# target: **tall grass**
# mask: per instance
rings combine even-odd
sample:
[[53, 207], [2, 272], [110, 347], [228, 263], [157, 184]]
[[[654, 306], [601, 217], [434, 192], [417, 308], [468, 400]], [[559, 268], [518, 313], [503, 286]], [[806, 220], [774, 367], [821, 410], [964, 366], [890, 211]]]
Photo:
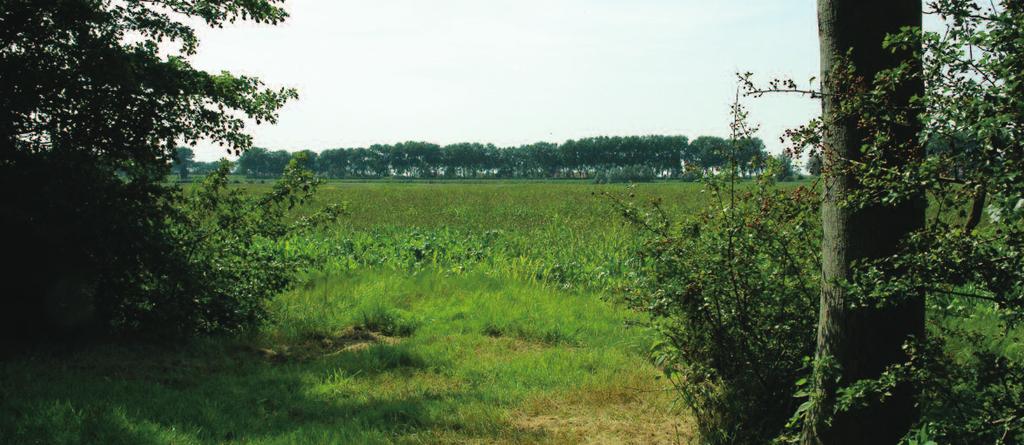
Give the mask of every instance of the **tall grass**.
[[[330, 183], [313, 204], [297, 210], [300, 215], [326, 203], [349, 202], [349, 215], [333, 227], [264, 246], [279, 255], [314, 253], [319, 262], [308, 269], [301, 285], [279, 296], [270, 307], [274, 322], [247, 338], [205, 340], [185, 345], [100, 345], [73, 352], [38, 351], [0, 364], [0, 443], [93, 444], [152, 444], [497, 443], [575, 443], [590, 440], [618, 443], [678, 443], [688, 430], [645, 357], [653, 337], [637, 326], [638, 317], [607, 296], [628, 281], [628, 265], [635, 239], [598, 192], [633, 193], [637, 199], [662, 199], [672, 211], [683, 212], [695, 205], [693, 184], [647, 184], [633, 188], [560, 182], [556, 183], [460, 183], [456, 184]], [[254, 192], [268, 185], [242, 184]]]
[[[408, 184], [398, 183], [336, 183], [328, 184], [306, 211], [330, 203], [344, 201], [349, 203], [351, 218], [344, 219], [333, 229], [289, 240], [283, 247], [284, 251], [311, 253], [322, 260], [321, 271], [349, 271], [369, 266], [411, 271], [429, 267], [457, 273], [469, 270], [482, 271], [489, 276], [519, 281], [544, 282], [567, 288], [580, 286], [601, 290], [614, 289], [628, 284], [630, 265], [637, 246], [635, 234], [612, 209], [603, 193], [629, 196], [637, 200], [660, 200], [669, 212], [681, 214], [704, 204], [697, 198], [700, 185], [688, 183], [662, 183], [631, 186], [615, 185], [601, 186], [569, 182], [555, 183]], [[260, 185], [247, 185], [255, 191]]]

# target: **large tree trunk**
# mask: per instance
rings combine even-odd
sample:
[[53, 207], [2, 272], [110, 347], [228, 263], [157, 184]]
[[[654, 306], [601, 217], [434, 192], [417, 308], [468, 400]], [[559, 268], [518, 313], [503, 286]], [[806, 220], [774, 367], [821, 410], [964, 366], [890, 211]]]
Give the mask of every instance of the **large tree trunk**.
[[[852, 264], [858, 260], [886, 257], [894, 253], [898, 242], [910, 232], [923, 226], [925, 201], [919, 198], [895, 205], [878, 204], [857, 210], [841, 204], [850, 191], [859, 187], [857, 178], [842, 166], [849, 160], [857, 161], [862, 158], [861, 147], [867, 136], [853, 118], [841, 118], [838, 114], [841, 97], [829, 78], [834, 69], [846, 60], [852, 63], [858, 75], [870, 82], [878, 72], [906, 60], [907, 54], [895, 54], [882, 48], [884, 36], [909, 26], [920, 28], [922, 20], [922, 0], [818, 0], [818, 7], [825, 130], [824, 151], [824, 197], [822, 207], [823, 239], [823, 278], [819, 319], [817, 355], [820, 363], [829, 362], [838, 367], [831, 372], [818, 372], [815, 379], [819, 400], [808, 416], [804, 432], [804, 444], [894, 444], [906, 433], [918, 414], [913, 402], [913, 387], [899, 386], [890, 399], [867, 408], [833, 414], [836, 389], [859, 380], [875, 378], [889, 365], [906, 360], [901, 345], [910, 336], [924, 336], [924, 305], [921, 296], [908, 296], [905, 303], [881, 308], [851, 308], [850, 297], [839, 284], [850, 277]], [[920, 79], [902, 84], [893, 106], [907, 106], [911, 96], [924, 94]], [[916, 141], [920, 129], [917, 123], [896, 131], [896, 142]], [[912, 142], [911, 156], [922, 156], [920, 145]], [[905, 159], [908, 153], [893, 153], [890, 160]]]

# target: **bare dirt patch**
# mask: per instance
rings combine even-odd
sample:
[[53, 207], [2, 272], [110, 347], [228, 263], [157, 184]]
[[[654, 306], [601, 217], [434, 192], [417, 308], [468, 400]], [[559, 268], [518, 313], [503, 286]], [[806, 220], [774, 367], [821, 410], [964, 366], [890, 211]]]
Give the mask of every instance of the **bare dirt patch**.
[[327, 335], [318, 333], [310, 335], [298, 342], [291, 344], [276, 345], [271, 347], [255, 348], [254, 351], [264, 359], [274, 363], [281, 363], [293, 361], [303, 362], [330, 355], [346, 352], [364, 350], [375, 344], [395, 344], [399, 342], [398, 338], [384, 335], [360, 326], [346, 328], [346, 329], [334, 335]]

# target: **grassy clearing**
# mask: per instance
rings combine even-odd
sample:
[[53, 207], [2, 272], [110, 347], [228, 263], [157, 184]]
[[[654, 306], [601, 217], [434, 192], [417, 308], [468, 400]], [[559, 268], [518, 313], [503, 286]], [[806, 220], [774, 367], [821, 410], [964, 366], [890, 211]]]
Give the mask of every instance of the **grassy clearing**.
[[556, 443], [590, 437], [625, 443], [642, 436], [666, 439], [677, 429], [685, 430], [672, 410], [670, 397], [657, 391], [656, 372], [640, 358], [648, 339], [642, 330], [626, 328], [632, 315], [592, 294], [561, 291], [530, 284], [511, 284], [474, 273], [458, 277], [427, 271], [405, 275], [369, 269], [358, 274], [321, 276], [276, 301], [277, 322], [256, 340], [212, 341], [168, 351], [153, 348], [114, 346], [97, 347], [68, 356], [38, 356], [3, 366], [0, 443], [204, 444], [221, 443], [293, 444], [298, 443], [382, 443], [495, 442]]
[[661, 198], [673, 212], [696, 206], [691, 184], [651, 184], [633, 188], [566, 183], [424, 184], [331, 183], [321, 196], [321, 202], [350, 201], [351, 216], [332, 229], [291, 240], [282, 251], [312, 250], [325, 260], [301, 285], [274, 301], [275, 322], [246, 339], [215, 339], [179, 346], [103, 345], [68, 353], [39, 352], [0, 364], [0, 443], [194, 444], [445, 443], [686, 443], [688, 427], [644, 355], [651, 338], [647, 332], [630, 324], [638, 317], [615, 303], [610, 290], [625, 282], [633, 236], [595, 191], [635, 193], [638, 199]]

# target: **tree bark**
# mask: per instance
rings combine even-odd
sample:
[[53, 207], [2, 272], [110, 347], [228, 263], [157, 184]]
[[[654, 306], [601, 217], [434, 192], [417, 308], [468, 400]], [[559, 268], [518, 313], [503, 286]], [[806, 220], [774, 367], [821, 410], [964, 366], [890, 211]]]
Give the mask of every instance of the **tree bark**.
[[[816, 400], [806, 419], [803, 444], [894, 444], [906, 433], [917, 417], [912, 388], [901, 384], [884, 403], [875, 403], [867, 408], [834, 413], [837, 389], [863, 379], [877, 378], [886, 367], [906, 360], [902, 345], [908, 336], [924, 336], [924, 306], [922, 296], [907, 296], [902, 303], [884, 307], [853, 308], [848, 294], [841, 283], [851, 277], [851, 266], [858, 260], [882, 258], [894, 254], [898, 243], [909, 233], [924, 226], [925, 201], [921, 196], [895, 205], [874, 204], [857, 210], [842, 204], [850, 192], [860, 187], [856, 177], [842, 165], [863, 159], [861, 147], [869, 137], [854, 119], [838, 115], [842, 95], [830, 81], [833, 70], [848, 60], [868, 84], [880, 71], [897, 65], [910, 55], [894, 53], [882, 47], [884, 37], [905, 27], [922, 27], [922, 0], [818, 0], [818, 12], [823, 95], [824, 139], [823, 203], [821, 213], [823, 228], [822, 284], [817, 346], [818, 367], [815, 374]], [[923, 94], [924, 86], [919, 77], [900, 86], [893, 105], [909, 106], [911, 97]], [[916, 141], [921, 128], [916, 122], [896, 131], [896, 143]], [[913, 143], [909, 158], [924, 156], [920, 144]], [[908, 153], [893, 153], [889, 160], [908, 159]], [[823, 370], [820, 363], [835, 365]]]

